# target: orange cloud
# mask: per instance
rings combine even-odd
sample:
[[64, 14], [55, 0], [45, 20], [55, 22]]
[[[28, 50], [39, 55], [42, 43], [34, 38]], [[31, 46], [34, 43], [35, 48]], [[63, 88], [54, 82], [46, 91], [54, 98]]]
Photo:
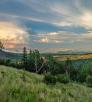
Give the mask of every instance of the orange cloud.
[[17, 46], [20, 46], [26, 43], [25, 41], [25, 37], [26, 33], [25, 29], [24, 29], [21, 27], [13, 23], [9, 22], [0, 22], [0, 39], [4, 44], [5, 47], [9, 49], [9, 48], [16, 49]]

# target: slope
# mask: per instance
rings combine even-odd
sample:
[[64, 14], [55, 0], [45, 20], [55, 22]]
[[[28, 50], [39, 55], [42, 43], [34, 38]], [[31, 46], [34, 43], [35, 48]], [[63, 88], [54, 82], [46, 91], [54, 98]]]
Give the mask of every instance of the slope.
[[[89, 88], [85, 86], [73, 83], [70, 83], [66, 85], [58, 83], [55, 85], [47, 85], [43, 83], [43, 76], [27, 72], [23, 73], [25, 72], [22, 70], [18, 70], [13, 68], [2, 66], [0, 66], [0, 102], [91, 102], [92, 100], [92, 88]], [[25, 75], [25, 80], [23, 80], [23, 75]]]

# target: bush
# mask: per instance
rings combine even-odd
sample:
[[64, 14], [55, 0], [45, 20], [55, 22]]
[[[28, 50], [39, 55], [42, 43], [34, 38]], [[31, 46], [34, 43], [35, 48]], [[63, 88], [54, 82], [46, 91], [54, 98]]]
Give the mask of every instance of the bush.
[[82, 83], [86, 81], [87, 73], [86, 72], [82, 73], [84, 72], [79, 72], [77, 80], [79, 80], [77, 81]]
[[0, 59], [0, 65], [5, 65], [5, 60], [4, 59]]
[[78, 81], [84, 83], [82, 82], [86, 82], [86, 79], [88, 76], [92, 76], [92, 68], [88, 66], [87, 68], [87, 66], [83, 66], [83, 67], [79, 69], [78, 76]]
[[56, 84], [56, 77], [50, 74], [46, 74], [44, 77], [44, 82], [47, 84]]
[[6, 66], [10, 66], [11, 62], [11, 60], [10, 59], [6, 59], [5, 62], [5, 63]]
[[65, 72], [64, 66], [60, 63], [56, 63], [54, 64], [54, 68], [52, 68], [50, 72], [52, 73], [50, 74], [56, 75], [60, 74], [64, 74]]
[[88, 75], [90, 76], [87, 76], [86, 80], [87, 86], [92, 87], [92, 76]]
[[62, 74], [57, 76], [57, 80], [58, 82], [66, 84], [69, 83], [69, 78], [66, 74]]

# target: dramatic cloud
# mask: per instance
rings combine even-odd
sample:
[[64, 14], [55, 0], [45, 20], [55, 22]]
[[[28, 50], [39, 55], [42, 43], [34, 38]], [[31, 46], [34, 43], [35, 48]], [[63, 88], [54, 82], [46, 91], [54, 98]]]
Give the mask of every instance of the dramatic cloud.
[[41, 51], [57, 51], [66, 49], [77, 50], [92, 50], [91, 46], [92, 44], [92, 1], [90, 0], [4, 0], [0, 1], [0, 39], [4, 42], [6, 47], [9, 48], [13, 48], [14, 50], [18, 48], [22, 48], [24, 46], [30, 47], [36, 49], [34, 48], [38, 48]]
[[23, 47], [26, 43], [25, 35], [26, 36], [27, 36], [26, 33], [26, 31], [22, 28], [17, 25], [10, 22], [5, 22], [1, 21], [0, 24], [0, 40], [3, 41], [5, 47], [7, 48], [11, 48], [12, 49], [20, 47], [21, 49], [21, 45]]
[[91, 41], [92, 39], [92, 32], [89, 32], [85, 34], [86, 33], [79, 35], [75, 33], [73, 33], [58, 31], [60, 32], [52, 32], [44, 34], [39, 34], [35, 35], [38, 39], [39, 40], [34, 40], [34, 42], [41, 43], [67, 43], [65, 42], [70, 43], [83, 42]]

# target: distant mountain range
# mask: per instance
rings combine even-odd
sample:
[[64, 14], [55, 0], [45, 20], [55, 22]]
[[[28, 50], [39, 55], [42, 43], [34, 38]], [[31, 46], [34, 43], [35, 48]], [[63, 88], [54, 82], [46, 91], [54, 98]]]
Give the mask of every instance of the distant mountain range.
[[56, 52], [59, 54], [87, 54], [92, 53], [92, 51], [74, 51], [71, 50], [67, 51], [62, 51]]
[[[0, 59], [6, 59], [17, 60], [21, 60], [22, 58], [22, 53], [9, 51], [10, 50], [0, 49]], [[56, 53], [44, 53], [40, 54], [43, 56], [47, 55], [45, 56], [49, 55], [53, 55], [51, 56], [59, 55], [57, 56], [64, 54], [62, 55], [66, 55], [71, 54], [69, 55], [78, 54], [92, 54], [92, 52], [90, 50], [89, 52], [83, 51], [60, 51]]]
[[13, 52], [3, 49], [0, 49], [0, 59], [8, 59], [17, 60], [21, 59], [22, 55], [21, 53]]
[[74, 51], [70, 50], [68, 51], [59, 51], [55, 53], [50, 53], [52, 52], [48, 53], [42, 53], [43, 56], [48, 55], [59, 55], [57, 56], [62, 55], [73, 55], [86, 54], [92, 54], [92, 51]]

